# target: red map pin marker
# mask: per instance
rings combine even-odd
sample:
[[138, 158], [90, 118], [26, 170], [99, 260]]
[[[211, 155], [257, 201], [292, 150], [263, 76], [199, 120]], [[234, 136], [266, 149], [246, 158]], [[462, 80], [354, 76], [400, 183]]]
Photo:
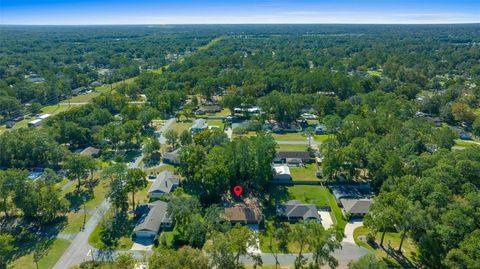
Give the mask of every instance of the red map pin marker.
[[242, 191], [243, 190], [241, 186], [235, 186], [233, 190], [236, 196], [239, 197], [241, 195]]

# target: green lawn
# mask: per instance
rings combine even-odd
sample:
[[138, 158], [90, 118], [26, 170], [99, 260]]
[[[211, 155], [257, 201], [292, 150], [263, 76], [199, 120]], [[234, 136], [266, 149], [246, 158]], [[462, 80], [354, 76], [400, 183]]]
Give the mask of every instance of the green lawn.
[[[148, 193], [148, 191], [153, 183], [152, 181], [149, 181], [146, 187], [139, 191], [135, 194], [135, 204], [138, 205], [140, 204], [149, 202], [149, 198], [147, 197]], [[129, 196], [129, 204], [132, 205], [132, 197], [130, 193]]]
[[[38, 269], [48, 269], [53, 267], [68, 247], [69, 247], [70, 243], [68, 240], [62, 239], [55, 239], [52, 244], [47, 251], [47, 253], [42, 257], [38, 263]], [[30, 254], [23, 256], [16, 260], [11, 263], [11, 268], [26, 269], [35, 269], [37, 268], [33, 259], [33, 255], [31, 252]]]
[[230, 115], [231, 114], [229, 109], [223, 108], [220, 112], [214, 113], [207, 113], [207, 116], [221, 116], [225, 117]]
[[[371, 232], [367, 227], [362, 226], [354, 230], [354, 239], [357, 244], [366, 248], [373, 252], [376, 256], [381, 257], [388, 257], [387, 253], [381, 248], [376, 249], [371, 246], [357, 237], [361, 236], [365, 236]], [[402, 246], [402, 253], [412, 262], [414, 257], [419, 253], [414, 243], [410, 238], [406, 238]], [[384, 240], [384, 246], [386, 247], [390, 245], [393, 249], [398, 249], [400, 244], [401, 236], [399, 233], [386, 232]], [[379, 246], [381, 239], [381, 233], [377, 233], [375, 236], [375, 241]]]
[[[286, 250], [280, 250], [278, 244], [277, 240], [274, 237], [273, 232], [267, 229], [267, 230], [263, 231], [258, 234], [259, 235], [260, 245], [260, 250], [265, 253], [272, 253], [272, 247], [275, 252], [282, 253], [299, 253], [300, 249], [300, 247], [298, 243], [294, 242], [288, 242]], [[282, 222], [283, 228], [287, 230], [291, 229], [292, 224], [291, 224], [287, 222]], [[303, 251], [308, 253], [308, 246], [306, 246]], [[270, 246], [270, 242], [272, 246], [271, 248]]]
[[341, 209], [337, 204], [333, 195], [330, 191], [331, 190], [326, 189], [327, 196], [328, 198], [329, 204], [332, 210], [330, 213], [334, 222], [338, 227], [341, 234], [338, 234], [338, 237], [342, 237], [343, 239], [343, 232], [347, 223], [347, 221], [344, 217]]
[[277, 144], [277, 151], [306, 151], [308, 149], [308, 145], [297, 145], [281, 144]]
[[472, 142], [470, 142], [463, 140], [457, 139], [456, 141], [455, 139], [455, 143], [454, 146], [467, 147], [479, 146], [480, 148], [480, 145]]
[[328, 206], [328, 202], [327, 197], [328, 191], [325, 187], [317, 185], [295, 185], [297, 186], [288, 187], [289, 198], [291, 199], [300, 200], [301, 202], [314, 204], [319, 207], [324, 206]]
[[[100, 224], [96, 226], [94, 230], [91, 234], [88, 241], [93, 247], [99, 249], [103, 249], [105, 246], [101, 240], [100, 236], [101, 228], [101, 224]], [[128, 250], [132, 248], [133, 242], [130, 237], [124, 236], [120, 238], [119, 237], [117, 247], [116, 245], [115, 250]]]
[[[72, 234], [80, 232], [81, 229], [83, 225], [85, 216], [83, 213], [78, 212], [76, 213], [71, 212], [67, 214], [67, 225], [62, 229], [61, 233], [68, 234]], [[86, 219], [85, 223], [89, 221], [91, 214], [86, 214]]]
[[284, 134], [273, 134], [274, 139], [278, 141], [305, 141], [306, 143], [307, 139], [306, 136], [305, 136], [301, 133], [288, 133]]
[[318, 142], [325, 142], [330, 139], [334, 139], [335, 137], [334, 135], [330, 135], [324, 134], [326, 135], [314, 135], [314, 140]]
[[169, 129], [175, 130], [176, 132], [180, 134], [182, 131], [187, 130], [192, 126], [192, 122], [191, 121], [188, 121], [184, 122], [175, 122], [171, 125]]
[[381, 76], [382, 74], [382, 72], [377, 70], [368, 70], [367, 73], [372, 76]]
[[290, 167], [290, 171], [293, 181], [317, 181], [319, 180], [316, 176], [315, 174], [317, 170], [317, 168], [316, 164], [305, 164], [305, 167], [296, 168]]
[[477, 108], [475, 111], [475, 113], [478, 115], [476, 116], [480, 116], [480, 108]]
[[216, 119], [209, 119], [207, 120], [208, 126], [218, 126], [222, 131], [224, 128], [225, 124], [222, 120]]

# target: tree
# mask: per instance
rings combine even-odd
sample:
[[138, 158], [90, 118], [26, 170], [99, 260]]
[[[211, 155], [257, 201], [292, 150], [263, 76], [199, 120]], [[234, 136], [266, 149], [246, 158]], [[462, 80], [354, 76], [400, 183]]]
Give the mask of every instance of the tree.
[[348, 267], [348, 269], [387, 269], [388, 265], [382, 260], [377, 259], [374, 254], [368, 254], [363, 256], [358, 260], [349, 262]]
[[191, 133], [187, 130], [183, 130], [180, 134], [179, 137], [180, 143], [183, 147], [184, 146], [192, 143], [192, 138]]
[[88, 176], [94, 162], [92, 158], [88, 156], [83, 156], [74, 152], [73, 154], [68, 155], [64, 163], [64, 167], [67, 171], [66, 176], [71, 179], [77, 180], [77, 190], [80, 191], [82, 180], [85, 180]]
[[138, 120], [140, 121], [144, 128], [150, 127], [152, 126], [150, 126], [154, 118], [157, 117], [158, 113], [159, 112], [155, 109], [151, 107], [147, 106], [145, 106], [144, 109], [139, 112], [138, 116]]
[[134, 267], [136, 262], [136, 261], [131, 253], [125, 253], [118, 255], [115, 260], [116, 268], [119, 269], [130, 269]]
[[183, 234], [186, 228], [191, 221], [193, 216], [200, 213], [201, 207], [199, 201], [195, 198], [173, 197], [168, 204], [167, 212], [173, 221], [179, 232]]
[[452, 113], [456, 121], [462, 122], [466, 122], [470, 124], [474, 121], [476, 116], [473, 110], [466, 104], [457, 102], [457, 103], [452, 104], [451, 109], [452, 109]]
[[186, 246], [188, 247], [183, 247], [176, 251], [169, 249], [160, 249], [159, 251], [155, 251], [148, 261], [149, 265], [149, 268], [154, 269], [166, 269], [164, 268], [173, 269], [206, 269], [210, 268], [208, 263], [209, 261], [207, 257], [203, 253], [201, 250], [193, 248]]
[[307, 137], [309, 145], [309, 149], [311, 146], [311, 139], [313, 139], [313, 135], [315, 134], [315, 130], [311, 127], [306, 128], [303, 132], [303, 135]]
[[1, 233], [0, 236], [0, 269], [6, 269], [7, 267], [8, 257], [10, 257], [11, 252], [12, 252], [16, 249], [13, 245], [14, 238], [11, 234]]
[[123, 126], [115, 122], [111, 122], [113, 123], [109, 123], [103, 127], [102, 132], [103, 135], [105, 139], [106, 139], [110, 142], [113, 147], [114, 152], [117, 152], [118, 145], [122, 140], [125, 136], [124, 135], [124, 131]]
[[383, 246], [384, 237], [386, 232], [390, 229], [392, 229], [397, 225], [401, 223], [401, 218], [403, 213], [408, 207], [408, 200], [404, 197], [396, 192], [381, 192], [374, 200], [374, 202], [371, 206], [369, 214], [366, 215], [364, 221], [365, 225], [375, 231], [381, 231], [382, 235], [380, 245]]
[[328, 264], [330, 268], [336, 268], [338, 265], [338, 261], [333, 257], [331, 253], [336, 249], [341, 248], [341, 243], [337, 239], [335, 235], [335, 230], [331, 229], [325, 230], [322, 224], [312, 221], [308, 221], [306, 224], [309, 235], [308, 236], [308, 244], [313, 253], [314, 264], [319, 267]]
[[164, 133], [164, 137], [167, 139], [167, 143], [170, 144], [170, 145], [172, 149], [176, 146], [178, 138], [178, 134], [177, 131], [173, 130], [174, 129], [169, 129]]
[[142, 170], [138, 168], [133, 168], [135, 169], [130, 169], [127, 171], [126, 178], [126, 191], [127, 191], [131, 192], [132, 196], [132, 210], [135, 210], [135, 192], [144, 188], [147, 186], [148, 182], [146, 179], [146, 175]]
[[303, 253], [304, 248], [306, 244], [308, 244], [308, 233], [307, 225], [303, 222], [299, 222], [293, 226], [291, 234], [292, 239], [299, 244], [300, 250], [299, 248], [299, 253], [294, 262], [295, 268], [302, 268], [306, 263], [306, 258], [304, 258]]
[[151, 158], [153, 154], [154, 154], [160, 150], [161, 146], [160, 142], [155, 138], [149, 138], [146, 142], [143, 148], [143, 152], [146, 156], [147, 158]]
[[243, 266], [240, 261], [240, 256], [248, 256], [255, 261], [255, 266], [262, 265], [262, 261], [259, 255], [249, 253], [247, 250], [252, 247], [256, 247], [256, 234], [251, 231], [248, 227], [237, 225], [225, 233], [218, 233], [212, 237], [212, 246], [207, 251], [211, 258], [211, 266], [217, 268], [223, 268], [230, 269], [240, 268]]

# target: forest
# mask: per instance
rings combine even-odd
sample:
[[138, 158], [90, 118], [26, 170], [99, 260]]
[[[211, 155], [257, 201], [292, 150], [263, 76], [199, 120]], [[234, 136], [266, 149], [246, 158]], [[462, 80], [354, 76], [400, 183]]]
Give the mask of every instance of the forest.
[[[182, 189], [167, 199], [177, 232], [170, 247], [156, 251], [149, 261], [159, 268], [167, 268], [161, 257], [167, 257], [174, 268], [189, 267], [193, 264], [182, 264], [182, 257], [198, 258], [198, 268], [206, 268], [210, 265], [227, 268], [242, 268], [238, 257], [247, 249], [232, 249], [233, 238], [244, 232], [245, 238], [238, 244], [251, 245], [253, 235], [238, 226], [232, 228], [219, 225], [219, 208], [233, 185], [242, 185], [250, 197], [258, 198], [266, 212], [274, 210], [275, 200], [270, 186], [272, 162], [279, 145], [266, 124], [275, 124], [284, 128], [303, 124], [300, 119], [305, 112], [316, 115], [315, 124], [323, 125], [329, 138], [319, 144], [319, 153], [322, 157], [321, 169], [324, 183], [370, 183], [375, 194], [374, 203], [364, 219], [365, 226], [381, 236], [381, 246], [386, 233], [398, 233], [402, 241], [411, 239], [418, 251], [413, 263], [417, 268], [477, 268], [480, 259], [480, 24], [408, 26], [376, 25], [275, 25], [48, 27], [0, 26], [0, 112], [2, 125], [16, 117], [36, 114], [43, 106], [56, 104], [72, 96], [74, 88], [89, 87], [99, 94], [87, 104], [75, 106], [50, 117], [41, 127], [4, 130], [0, 134], [0, 214], [6, 225], [0, 224], [0, 252], [3, 264], [22, 255], [18, 250], [29, 238], [11, 223], [17, 218], [41, 229], [59, 224], [73, 206], [59, 187], [63, 176], [75, 182], [77, 198], [94, 200], [101, 186], [114, 206], [110, 216], [101, 222], [103, 246], [109, 250], [118, 245], [121, 237], [112, 227], [125, 220], [135, 208], [135, 197], [146, 185], [144, 171], [132, 167], [131, 151], [142, 155], [143, 164], [179, 147], [180, 164], [173, 169], [182, 179]], [[234, 131], [233, 138], [217, 128], [192, 135], [188, 130], [169, 130], [161, 134], [168, 141], [160, 146], [156, 124], [171, 119], [180, 126], [200, 117], [194, 113], [200, 106], [214, 101], [231, 116], [238, 109], [260, 108], [262, 114], [237, 113], [240, 118], [248, 119], [251, 126]], [[307, 265], [300, 252], [295, 268], [318, 268], [323, 265], [336, 266], [329, 253], [339, 247], [334, 239], [331, 244], [311, 239], [305, 242], [316, 255], [313, 264]], [[292, 227], [295, 240], [301, 240], [302, 229], [308, 229], [312, 237], [325, 238], [335, 233], [312, 225]], [[79, 156], [78, 151], [90, 146], [102, 149], [101, 159], [96, 160]], [[26, 173], [38, 168], [47, 170], [45, 180], [29, 181]], [[381, 261], [362, 259], [357, 263], [373, 263], [383, 269]], [[301, 135], [310, 137], [312, 129], [306, 128]], [[352, 263], [351, 268], [368, 268]], [[209, 253], [210, 261], [198, 249]], [[328, 253], [321, 253], [322, 247], [329, 248]], [[55, 194], [47, 199], [42, 193]], [[91, 86], [97, 80], [100, 86]]]

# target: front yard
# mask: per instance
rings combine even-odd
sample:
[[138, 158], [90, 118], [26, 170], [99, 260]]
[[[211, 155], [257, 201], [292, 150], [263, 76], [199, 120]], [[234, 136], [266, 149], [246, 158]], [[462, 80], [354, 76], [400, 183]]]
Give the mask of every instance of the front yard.
[[[375, 234], [375, 245], [373, 246], [367, 243], [365, 239], [370, 232], [371, 234], [371, 230], [366, 227], [362, 226], [354, 230], [354, 240], [357, 245], [362, 246], [366, 248], [372, 252], [378, 257], [388, 258], [387, 252], [382, 248], [380, 247], [380, 243], [382, 234], [380, 232]], [[418, 254], [418, 250], [414, 243], [411, 239], [407, 237], [404, 241], [402, 247], [402, 253], [410, 262], [414, 262], [415, 258]], [[389, 246], [394, 249], [397, 250], [400, 244], [401, 236], [399, 233], [387, 232], [385, 235], [383, 244], [386, 249]]]
[[299, 200], [304, 203], [314, 204], [318, 207], [329, 206], [327, 197], [328, 191], [325, 187], [317, 185], [295, 185], [297, 186], [288, 187], [289, 199]]
[[[58, 260], [63, 254], [70, 244], [70, 241], [63, 239], [54, 239], [43, 257], [39, 260], [38, 264], [38, 268], [42, 269], [53, 268]], [[26, 269], [37, 269], [36, 265], [34, 260], [33, 253], [28, 254], [23, 256], [19, 258], [12, 262], [10, 266], [11, 268]]]

